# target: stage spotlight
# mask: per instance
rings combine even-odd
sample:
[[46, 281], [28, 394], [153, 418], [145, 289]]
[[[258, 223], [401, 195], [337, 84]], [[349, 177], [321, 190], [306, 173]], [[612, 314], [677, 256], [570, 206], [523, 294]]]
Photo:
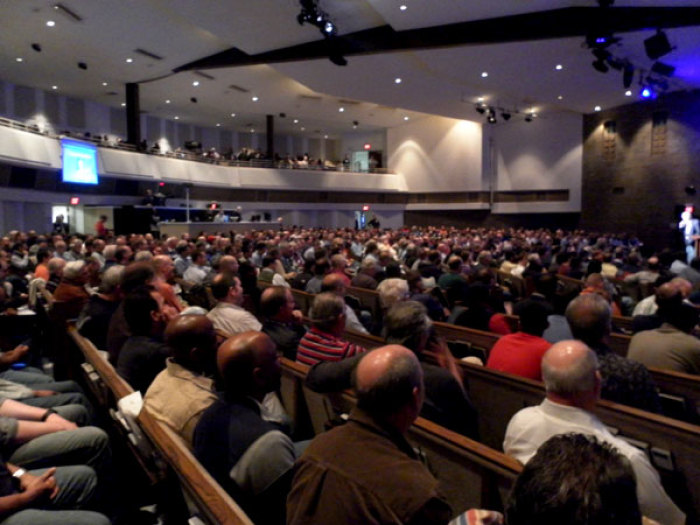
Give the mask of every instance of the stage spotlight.
[[649, 86], [643, 86], [640, 92], [640, 97], [643, 99], [647, 99], [647, 100], [656, 98], [656, 93], [654, 89]]
[[335, 34], [336, 30], [336, 29], [335, 25], [331, 22], [330, 21], [326, 21], [323, 27], [323, 33], [326, 35], [331, 35]]
[[591, 64], [596, 70], [602, 73], [606, 73], [610, 70], [606, 62], [612, 57], [609, 52], [603, 49], [593, 49], [592, 53], [597, 59]]
[[662, 30], [658, 30], [656, 34], [644, 41], [645, 50], [647, 55], [650, 59], [655, 60], [669, 53], [674, 49], [670, 44], [666, 35]]
[[330, 54], [329, 57], [330, 61], [334, 64], [340, 66], [346, 66], [348, 62], [347, 61], [342, 55], [336, 54]]
[[590, 33], [586, 36], [586, 44], [588, 48], [595, 49], [604, 49], [612, 45], [621, 41], [620, 37], [616, 37], [610, 33], [594, 32]]
[[476, 106], [476, 108], [475, 108], [478, 113], [483, 114], [486, 112], [486, 108], [482, 106]]
[[40, 44], [38, 43], [32, 43], [31, 46], [32, 49], [37, 52], [41, 52], [42, 50], [42, 48]]
[[199, 100], [195, 97], [191, 97], [190, 100], [193, 103], [197, 103], [198, 101]]
[[631, 64], [627, 63], [624, 68], [623, 75], [623, 85], [625, 89], [628, 89], [631, 85], [633, 81], [635, 69]]
[[670, 77], [674, 75], [676, 68], [672, 66], [659, 61], [656, 61], [652, 66], [651, 71], [666, 77]]
[[487, 122], [491, 124], [495, 124], [497, 122], [495, 110], [493, 108], [489, 108], [488, 112], [487, 121]]
[[85, 62], [78, 62], [77, 66], [81, 69], [86, 70], [89, 68]]
[[360, 123], [356, 120], [353, 121], [353, 126], [358, 126], [359, 124]]
[[607, 65], [604, 61], [600, 60], [595, 60], [597, 61], [592, 62], [592, 66], [598, 71], [602, 73], [606, 73], [610, 70], [609, 69]]
[[524, 119], [526, 123], [527, 122], [532, 122], [534, 117], [535, 116], [531, 113], [527, 113]]
[[506, 111], [502, 111], [501, 115], [504, 121], [506, 121], [510, 120], [511, 117], [511, 113]]

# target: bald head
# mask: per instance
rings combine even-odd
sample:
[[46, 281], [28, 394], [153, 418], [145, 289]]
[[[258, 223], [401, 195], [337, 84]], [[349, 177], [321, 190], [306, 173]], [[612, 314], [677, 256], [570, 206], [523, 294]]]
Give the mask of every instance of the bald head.
[[387, 345], [370, 352], [360, 361], [355, 372], [354, 381], [358, 399], [358, 406], [378, 419], [395, 423], [399, 430], [406, 431], [420, 411], [423, 399], [423, 373], [417, 358], [411, 350], [399, 345]]
[[340, 274], [336, 273], [330, 273], [325, 276], [322, 281], [322, 292], [331, 292], [343, 296], [346, 290], [346, 286], [343, 278]]
[[166, 344], [171, 348], [173, 359], [178, 363], [185, 367], [198, 372], [213, 372], [215, 358], [216, 336], [213, 325], [205, 315], [180, 315], [169, 322], [164, 335]]
[[587, 294], [576, 297], [568, 306], [565, 313], [567, 321], [575, 338], [594, 346], [610, 333], [611, 325], [611, 308], [608, 302], [601, 296], [597, 294]]
[[584, 394], [590, 394], [586, 398], [593, 396], [597, 398], [599, 385], [598, 362], [595, 353], [582, 342], [574, 340], [556, 342], [544, 355], [542, 361], [542, 375], [548, 395], [552, 394], [569, 401], [579, 407], [579, 397]]
[[220, 375], [224, 382], [223, 387], [228, 397], [252, 396], [260, 401], [269, 392], [276, 390], [279, 386], [281, 370], [278, 356], [274, 342], [265, 333], [254, 331], [249, 331], [235, 335], [224, 342], [219, 348], [217, 354], [217, 365]]

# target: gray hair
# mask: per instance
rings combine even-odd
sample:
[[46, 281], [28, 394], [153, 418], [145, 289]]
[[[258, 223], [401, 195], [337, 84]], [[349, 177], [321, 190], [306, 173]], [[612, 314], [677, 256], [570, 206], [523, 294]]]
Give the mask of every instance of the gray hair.
[[418, 347], [424, 344], [424, 337], [431, 331], [432, 323], [427, 314], [427, 310], [424, 305], [416, 301], [403, 301], [395, 304], [390, 308], [384, 318], [384, 328], [386, 332], [386, 342], [389, 344], [399, 344], [404, 346], [415, 352], [419, 352], [423, 349]]
[[121, 282], [121, 277], [124, 267], [119, 265], [115, 265], [107, 269], [102, 276], [102, 278], [99, 287], [99, 292], [105, 294], [112, 294]]
[[63, 277], [67, 279], [74, 279], [78, 277], [81, 273], [85, 265], [85, 261], [71, 261], [73, 262], [68, 262], [65, 266], [63, 270]]
[[545, 355], [543, 358], [541, 367], [543, 380], [547, 392], [558, 394], [564, 397], [570, 397], [576, 394], [589, 391], [595, 389], [596, 377], [595, 373], [598, 369], [598, 360], [595, 353], [589, 349], [581, 358], [566, 367], [555, 367], [551, 366]]
[[134, 257], [134, 262], [137, 262], [150, 261], [153, 259], [153, 255], [150, 251], [146, 250], [142, 250], [138, 252], [137, 252], [135, 256]]
[[389, 308], [396, 303], [401, 301], [407, 298], [409, 294], [409, 288], [406, 280], [398, 278], [388, 278], [379, 283], [377, 290], [379, 294], [380, 303], [383, 308]]
[[336, 321], [340, 315], [344, 313], [345, 305], [343, 298], [333, 293], [327, 292], [315, 295], [309, 314], [312, 324], [322, 329], [331, 327]]
[[66, 263], [64, 259], [58, 257], [54, 257], [49, 260], [47, 266], [48, 270], [51, 275], [56, 275], [62, 271]]
[[104, 248], [103, 252], [103, 256], [108, 260], [114, 259], [118, 246], [115, 244], [109, 244]]

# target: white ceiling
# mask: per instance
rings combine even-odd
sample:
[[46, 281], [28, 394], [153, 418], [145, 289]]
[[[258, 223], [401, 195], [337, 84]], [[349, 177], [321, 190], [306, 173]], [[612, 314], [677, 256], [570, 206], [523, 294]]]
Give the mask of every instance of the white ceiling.
[[[348, 67], [338, 67], [325, 60], [207, 70], [213, 81], [188, 72], [171, 75], [173, 68], [233, 47], [254, 54], [320, 39], [317, 28], [297, 24], [298, 0], [66, 0], [62, 3], [84, 18], [79, 23], [52, 8], [55, 2], [39, 0], [6, 0], [0, 3], [0, 20], [5, 21], [0, 36], [0, 79], [49, 91], [56, 84], [58, 93], [119, 107], [124, 100], [124, 83], [158, 79], [141, 84], [141, 109], [155, 116], [171, 119], [177, 115], [180, 122], [238, 130], [263, 129], [266, 114], [286, 113], [286, 118], [276, 118], [276, 130], [284, 132], [336, 134], [352, 131], [352, 120], [360, 121], [359, 131], [402, 125], [406, 116], [413, 120], [432, 114], [480, 121], [484, 118], [473, 110], [479, 96], [490, 104], [524, 112], [534, 110], [543, 118], [555, 112], [591, 113], [596, 105], [605, 108], [631, 102], [624, 94], [620, 72], [598, 73], [591, 67], [592, 57], [578, 38], [461, 47], [348, 57]], [[388, 24], [397, 31], [572, 6], [596, 6], [596, 1], [510, 0], [483, 2], [460, 0], [320, 0], [319, 4], [332, 18], [343, 34]], [[695, 27], [666, 30], [676, 50], [661, 60], [679, 67], [670, 89], [700, 88], [700, 65], [692, 65], [700, 54], [700, 31]], [[653, 34], [653, 30], [619, 35], [624, 40], [613, 49], [614, 54], [647, 69], [652, 63], [645, 55], [642, 41]], [[614, 6], [698, 6], [697, 0], [617, 1]], [[164, 57], [156, 60], [134, 53], [137, 47]], [[43, 52], [35, 53], [29, 45], [40, 42]], [[77, 68], [79, 60], [89, 64], [86, 71]], [[245, 93], [232, 88], [231, 84], [246, 89]], [[46, 27], [47, 20], [55, 21], [55, 27]]]

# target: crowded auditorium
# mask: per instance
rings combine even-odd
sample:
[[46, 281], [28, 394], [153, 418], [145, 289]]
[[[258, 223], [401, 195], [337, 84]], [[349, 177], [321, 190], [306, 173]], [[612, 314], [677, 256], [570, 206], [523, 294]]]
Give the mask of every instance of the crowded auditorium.
[[231, 0], [110, 2], [103, 0], [6, 0], [0, 6], [0, 268], [0, 525], [351, 525], [700, 524], [700, 58], [700, 7], [695, 0], [599, 0], [470, 2], [455, 0]]

